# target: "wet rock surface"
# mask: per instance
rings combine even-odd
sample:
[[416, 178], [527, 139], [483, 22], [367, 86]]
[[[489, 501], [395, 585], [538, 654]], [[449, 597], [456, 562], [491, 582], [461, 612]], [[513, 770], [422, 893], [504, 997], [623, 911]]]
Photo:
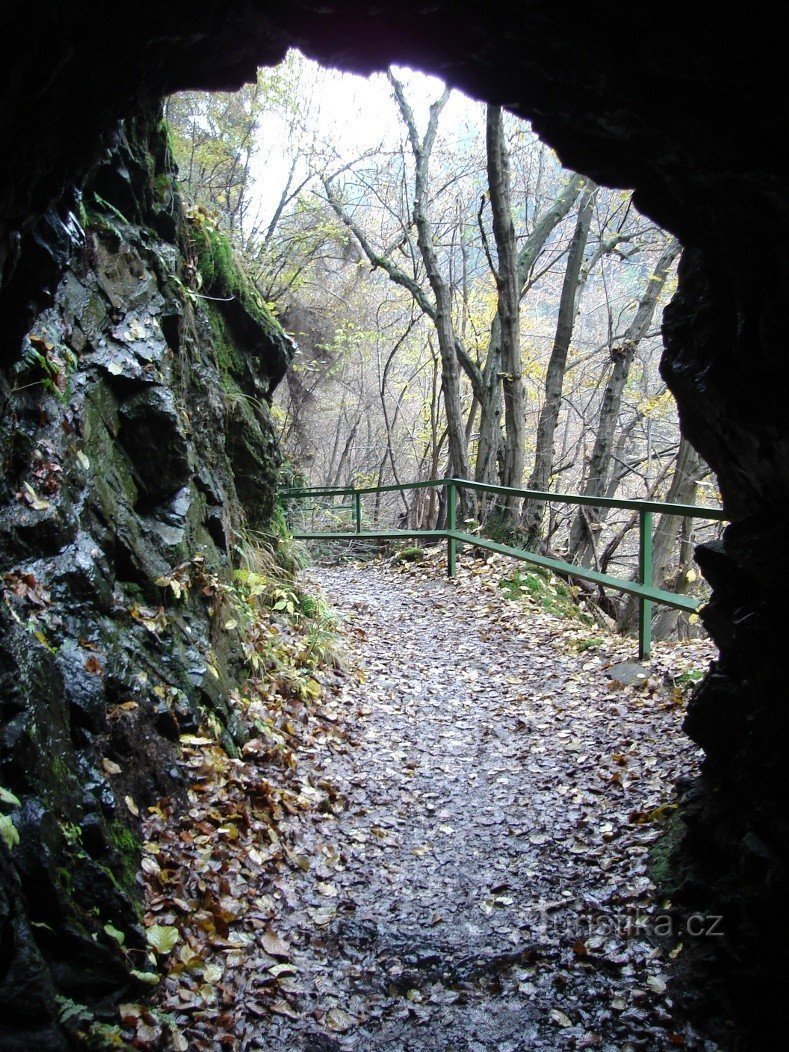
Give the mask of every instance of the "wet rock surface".
[[[144, 954], [139, 912], [139, 809], [181, 789], [176, 745], [179, 734], [211, 715], [230, 746], [244, 735], [227, 702], [244, 664], [240, 641], [220, 630], [196, 580], [232, 580], [233, 552], [247, 515], [263, 529], [270, 515], [279, 460], [265, 399], [239, 419], [229, 398], [209, 319], [182, 283], [189, 233], [173, 188], [173, 174], [162, 127], [155, 113], [130, 124], [86, 191], [82, 223], [50, 305], [24, 339], [22, 360], [1, 380], [0, 433], [4, 451], [0, 484], [0, 786], [13, 796], [1, 803], [7, 836], [0, 841], [0, 1046], [60, 1048], [63, 998], [112, 1017], [117, 998], [140, 992], [131, 971]], [[257, 327], [253, 347], [232, 346], [267, 391], [288, 347], [283, 335]], [[234, 451], [239, 442], [256, 463], [256, 491], [239, 494], [235, 476], [247, 470]], [[184, 589], [177, 593], [158, 582], [179, 566]], [[106, 926], [127, 933], [124, 953]], [[153, 195], [153, 182], [168, 190], [165, 201]]]
[[680, 708], [654, 672], [647, 688], [611, 688], [604, 673], [610, 654], [580, 655], [561, 643], [567, 625], [549, 615], [483, 592], [469, 576], [455, 584], [410, 578], [373, 567], [313, 571], [343, 620], [350, 660], [362, 670], [363, 682], [349, 681], [323, 711], [326, 725], [345, 729], [347, 744], [331, 739], [308, 760], [343, 806], [309, 811], [286, 823], [300, 856], [310, 859], [309, 870], [276, 878], [274, 897], [288, 904], [278, 922], [288, 964], [270, 1024], [259, 1030], [260, 1047], [275, 1049], [451, 1050], [458, 1052], [571, 1048], [713, 1048], [677, 1017], [665, 980], [683, 940], [657, 937], [658, 917], [668, 918], [656, 896], [650, 853], [666, 831], [675, 777], [692, 773], [699, 756], [679, 731]]

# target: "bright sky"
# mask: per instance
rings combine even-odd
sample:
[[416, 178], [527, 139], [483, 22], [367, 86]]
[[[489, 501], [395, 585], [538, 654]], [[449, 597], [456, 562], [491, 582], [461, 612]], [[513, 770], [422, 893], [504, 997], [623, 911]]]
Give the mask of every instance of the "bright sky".
[[[300, 104], [297, 116], [303, 131], [294, 130], [285, 116], [268, 112], [261, 122], [259, 151], [255, 175], [263, 216], [271, 216], [287, 179], [292, 152], [290, 141], [293, 135], [315, 136], [325, 157], [338, 167], [385, 142], [398, 142], [402, 127], [389, 84], [384, 74], [375, 74], [368, 78], [322, 67], [296, 52], [290, 52], [284, 68], [298, 86], [296, 94]], [[435, 77], [397, 67], [394, 72], [404, 84], [420, 130], [424, 131], [430, 104], [443, 92], [443, 83]], [[481, 106], [455, 90], [441, 117], [442, 132], [456, 141], [464, 139], [470, 126], [480, 125]]]

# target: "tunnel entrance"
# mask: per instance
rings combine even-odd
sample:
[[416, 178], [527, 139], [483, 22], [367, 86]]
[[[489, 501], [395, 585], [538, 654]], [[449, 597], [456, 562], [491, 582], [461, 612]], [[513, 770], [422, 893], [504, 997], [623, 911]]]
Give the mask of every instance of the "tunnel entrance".
[[[777, 71], [782, 63], [762, 61], [772, 38], [756, 20], [743, 28], [711, 8], [691, 24], [678, 4], [647, 14], [614, 4], [593, 20], [578, 21], [562, 5], [468, 4], [402, 5], [395, 12], [363, 5], [218, 5], [208, 1], [190, 5], [103, 13], [91, 23], [79, 2], [39, 20], [36, 8], [13, 5], [4, 39], [0, 132], [3, 155], [14, 159], [0, 178], [0, 300], [4, 369], [16, 369], [22, 339], [48, 303], [77, 247], [71, 218], [79, 189], [110, 146], [126, 149], [117, 187], [132, 187], [137, 177], [135, 143], [118, 139], [118, 121], [179, 88], [236, 86], [292, 44], [329, 63], [370, 72], [396, 60], [436, 72], [449, 82], [527, 116], [566, 163], [602, 185], [635, 187], [637, 206], [685, 245], [677, 292], [666, 314], [663, 374], [678, 403], [683, 433], [715, 472], [731, 524], [721, 542], [704, 545], [697, 559], [714, 592], [702, 617], [720, 648], [720, 659], [691, 702], [686, 729], [706, 752], [703, 776], [686, 802], [687, 900], [732, 918], [727, 954], [730, 993], [755, 1030], [772, 1039], [786, 971], [769, 949], [782, 944], [787, 835], [782, 814], [787, 779], [780, 746], [786, 729], [781, 648], [784, 620], [783, 539], [786, 501], [786, 363], [781, 338], [784, 298], [785, 184], [776, 149], [786, 117]], [[31, 834], [12, 845], [14, 863], [3, 856], [4, 932], [27, 922], [19, 866], [29, 883], [41, 853], [62, 850], [54, 828], [42, 815], [69, 812], [83, 822], [92, 805], [77, 803], [84, 775], [69, 751], [106, 730], [92, 673], [78, 651], [40, 652], [22, 636], [3, 653], [6, 735], [3, 778], [12, 779], [10, 754], [25, 728], [43, 722], [53, 735], [29, 750], [25, 771], [48, 790], [19, 795], [17, 782], [5, 790], [21, 802], [11, 824]], [[192, 336], [181, 324], [151, 346], [150, 369], [113, 382], [123, 409], [102, 417], [123, 448], [114, 470], [130, 473], [159, 543], [172, 543], [187, 515], [175, 497], [189, 477], [192, 438], [182, 436], [183, 421], [162, 391], [155, 393], [158, 445], [148, 446], [140, 423], [142, 383]], [[46, 604], [32, 565], [43, 553], [62, 557], [56, 602], [99, 594], [106, 617], [113, 603], [99, 583], [116, 572], [133, 579], [135, 532], [130, 519], [108, 565], [95, 562], [114, 512], [105, 494], [89, 540], [64, 520], [42, 526], [10, 520], [4, 569], [11, 603]], [[27, 431], [9, 415], [7, 500], [45, 518], [59, 485], [57, 449], [42, 450], [29, 411]], [[203, 477], [199, 488], [208, 534], [220, 546], [230, 529], [215, 480]], [[259, 398], [281, 374], [289, 350], [267, 331], [264, 376], [248, 376], [250, 398]], [[59, 393], [72, 365], [44, 333], [33, 364]], [[238, 441], [232, 455], [263, 483], [272, 481], [258, 448]], [[130, 253], [112, 280], [159, 282], [155, 268], [141, 266]], [[53, 778], [39, 759], [56, 742], [66, 750], [68, 777]], [[51, 1007], [52, 973], [31, 950], [44, 1000]], [[254, 343], [261, 317], [247, 313], [234, 322]], [[79, 976], [61, 968], [59, 987], [80, 994]], [[159, 477], [149, 466], [157, 448], [172, 450]], [[69, 725], [61, 706], [79, 681], [79, 692]], [[115, 669], [110, 685], [122, 705], [126, 681]], [[139, 215], [146, 225], [159, 206], [150, 194]], [[61, 905], [36, 923], [59, 926], [65, 906]], [[92, 273], [108, 260], [87, 256], [82, 263]], [[632, 56], [630, 76], [622, 76], [622, 55]], [[22, 476], [36, 460], [36, 484]], [[8, 939], [10, 976], [17, 943]], [[31, 1029], [23, 1012], [12, 1027]], [[29, 70], [47, 71], [32, 86]], [[85, 950], [84, 931], [70, 945]], [[32, 698], [42, 699], [32, 720]]]

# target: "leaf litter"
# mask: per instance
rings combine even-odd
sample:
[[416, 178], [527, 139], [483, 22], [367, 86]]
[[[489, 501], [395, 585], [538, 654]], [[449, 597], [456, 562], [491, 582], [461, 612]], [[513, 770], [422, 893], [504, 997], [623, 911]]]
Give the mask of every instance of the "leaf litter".
[[709, 642], [659, 646], [639, 685], [626, 688], [606, 677], [606, 669], [633, 656], [634, 641], [607, 637], [591, 651], [578, 644], [589, 632], [525, 599], [507, 599], [498, 588], [503, 563], [468, 559], [454, 582], [444, 580], [438, 556], [422, 564], [324, 567], [310, 572], [309, 586], [323, 588], [341, 621], [349, 672], [313, 671], [322, 693], [283, 700], [272, 739], [252, 739], [234, 759], [209, 737], [184, 736], [182, 765], [189, 783], [187, 807], [165, 801], [148, 811], [143, 872], [151, 954], [163, 975], [150, 1008], [124, 1005], [127, 1041], [141, 1049], [402, 1050], [462, 1050], [715, 1048], [675, 1016], [665, 977], [683, 944], [651, 938], [649, 921], [661, 908], [650, 873], [650, 851], [673, 808], [673, 784], [696, 771], [700, 754], [680, 731], [684, 696], [676, 681], [714, 656]]

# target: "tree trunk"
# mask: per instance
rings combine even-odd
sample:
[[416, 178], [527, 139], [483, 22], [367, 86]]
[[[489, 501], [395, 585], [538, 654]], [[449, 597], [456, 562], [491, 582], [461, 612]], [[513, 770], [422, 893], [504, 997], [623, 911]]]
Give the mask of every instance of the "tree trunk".
[[[501, 363], [505, 432], [502, 471], [502, 485], [517, 488], [521, 486], [524, 467], [525, 394], [521, 373], [520, 336], [520, 287], [517, 245], [511, 207], [510, 163], [504, 133], [502, 107], [488, 105], [486, 126], [487, 166], [493, 230], [497, 253], [497, 269], [495, 275], [498, 295], [497, 315], [501, 337]], [[516, 513], [518, 501], [507, 504], [510, 515]]]
[[[501, 438], [502, 390], [502, 342], [501, 321], [497, 310], [492, 323], [482, 380], [483, 394], [480, 398], [481, 411], [480, 430], [475, 475], [477, 482], [495, 482]], [[518, 271], [519, 299], [523, 296], [535, 263], [552, 233], [569, 212], [587, 181], [583, 176], [573, 175], [552, 204], [539, 218], [518, 255]]]
[[[470, 479], [460, 385], [460, 372], [452, 314], [452, 299], [451, 290], [440, 269], [435, 250], [428, 214], [429, 186], [429, 162], [437, 130], [439, 116], [450, 96], [450, 89], [446, 87], [441, 97], [430, 106], [428, 125], [424, 138], [420, 141], [413, 113], [399, 82], [389, 70], [388, 76], [408, 132], [416, 167], [414, 195], [413, 218], [417, 233], [417, 243], [435, 302], [435, 314], [434, 321], [442, 368], [441, 381], [447, 425], [451, 475]], [[464, 514], [468, 508], [468, 495], [461, 491], [460, 501]]]
[[[575, 229], [569, 250], [561, 294], [554, 342], [545, 380], [545, 400], [539, 417], [534, 465], [527, 488], [547, 491], [554, 461], [554, 438], [560, 410], [565, 369], [574, 327], [579, 290], [581, 286], [581, 268], [590, 229], [593, 208], [597, 187], [590, 183], [584, 191], [581, 200]], [[537, 543], [541, 537], [544, 511], [544, 502], [528, 500], [523, 506], [522, 523], [526, 531], [529, 545]]]
[[[620, 345], [609, 349], [612, 365], [608, 381], [602, 398], [594, 444], [581, 493], [588, 496], [602, 496], [607, 494], [611, 470], [611, 459], [624, 391], [636, 350], [650, 328], [658, 302], [664, 288], [672, 266], [680, 250], [680, 244], [672, 238], [663, 251], [640, 299], [634, 316]], [[594, 556], [596, 528], [601, 518], [598, 509], [580, 506], [570, 531], [569, 558], [580, 565], [590, 566]]]

